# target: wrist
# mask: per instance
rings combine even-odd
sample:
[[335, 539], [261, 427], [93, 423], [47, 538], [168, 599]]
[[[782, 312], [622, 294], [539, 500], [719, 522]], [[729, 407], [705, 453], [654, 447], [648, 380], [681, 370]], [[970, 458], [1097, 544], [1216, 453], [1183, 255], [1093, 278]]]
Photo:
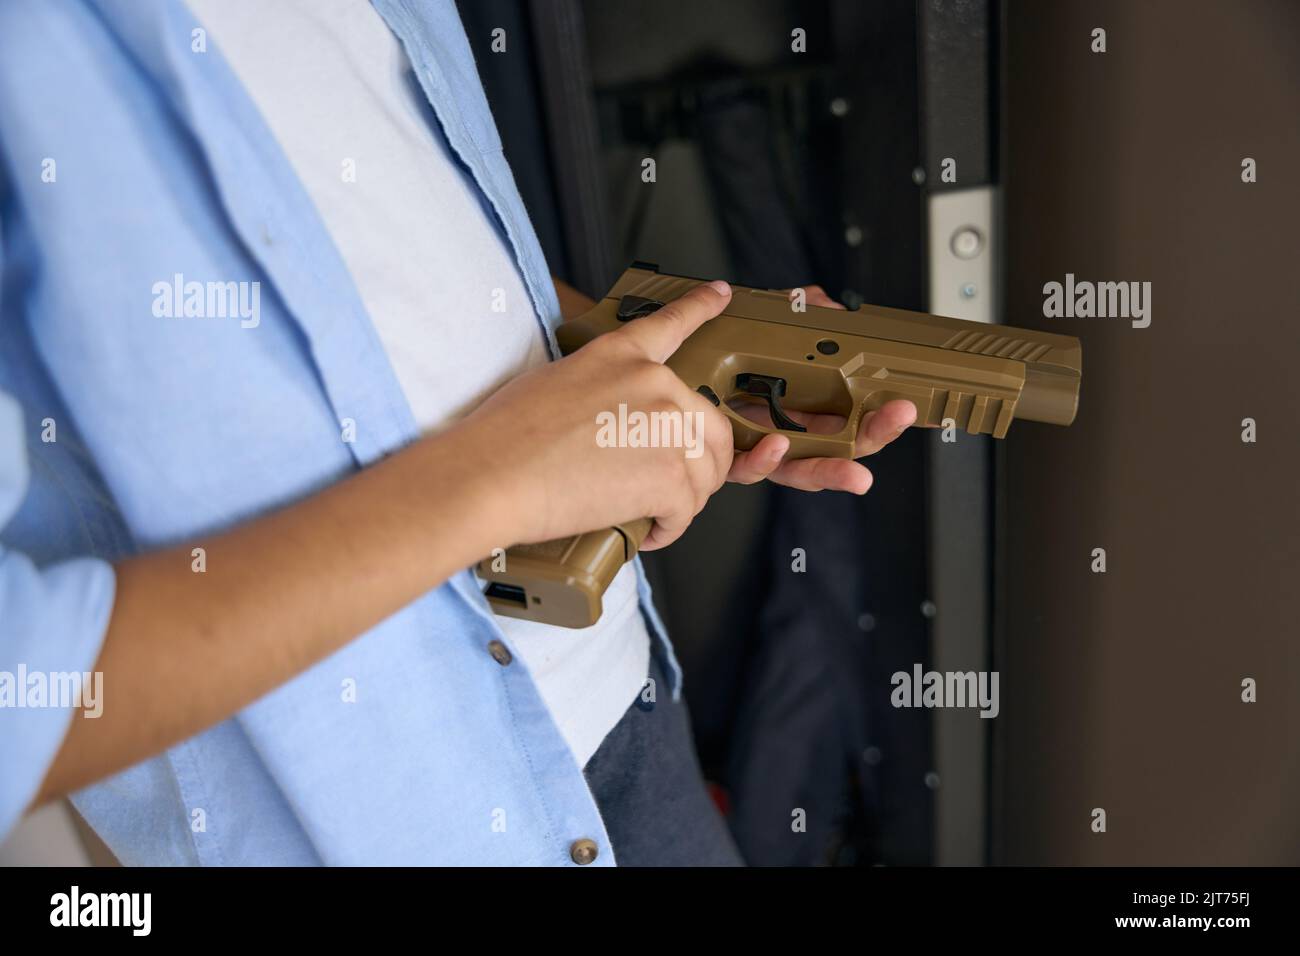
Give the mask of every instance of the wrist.
[[464, 545], [458, 552], [469, 555], [468, 564], [491, 554], [494, 548], [506, 548], [524, 539], [527, 534], [525, 484], [517, 469], [471, 425], [462, 423], [441, 434], [424, 439], [421, 451], [429, 465], [425, 474], [438, 474], [439, 480], [425, 483], [429, 512], [442, 515], [450, 527], [441, 529], [441, 535]]

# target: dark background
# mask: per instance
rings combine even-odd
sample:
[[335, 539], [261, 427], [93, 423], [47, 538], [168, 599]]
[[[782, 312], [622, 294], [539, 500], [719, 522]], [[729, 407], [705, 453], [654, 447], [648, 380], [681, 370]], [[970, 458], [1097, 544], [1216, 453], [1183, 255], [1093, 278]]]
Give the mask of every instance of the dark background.
[[[877, 483], [864, 501], [762, 488], [725, 488], [677, 545], [645, 559], [684, 667], [700, 756], [750, 862], [854, 865], [918, 863], [1295, 863], [1300, 861], [1296, 583], [1300, 554], [1295, 488], [1299, 286], [1293, 273], [1300, 213], [1300, 5], [1277, 2], [1083, 2], [684, 0], [461, 0], [462, 15], [518, 182], [555, 273], [596, 297], [633, 258], [659, 263], [661, 270], [775, 288], [818, 282], [843, 301], [925, 310], [930, 269], [926, 210], [942, 190], [994, 187], [998, 315], [1003, 322], [1079, 335], [1086, 360], [1080, 415], [1069, 430], [1018, 422], [1005, 442], [965, 437], [960, 451], [939, 446], [932, 434], [910, 433], [870, 463]], [[950, 659], [954, 634], [974, 635], [981, 664], [1002, 674], [999, 718], [890, 708], [889, 674]], [[1151, 328], [1115, 319], [1043, 319], [1042, 285], [1072, 272], [1081, 279], [1153, 283]], [[959, 182], [939, 182], [941, 158], [957, 158]], [[793, 547], [807, 550], [808, 573], [789, 572]], [[1258, 681], [1258, 703], [1240, 702], [1242, 678]], [[1258, 161], [1259, 182], [1241, 182], [1241, 159]], [[507, 54], [491, 53], [491, 30], [507, 29]], [[1258, 421], [1258, 443], [1239, 440], [1245, 416]], [[1090, 51], [1094, 27], [1107, 30], [1107, 53]], [[790, 832], [794, 807], [807, 811], [807, 833]], [[1107, 549], [1107, 573], [1090, 571], [1095, 547]], [[641, 182], [642, 158], [656, 159], [657, 182]], [[793, 28], [806, 30], [807, 53], [790, 51]], [[1107, 810], [1107, 833], [1090, 829], [1097, 807]]]
[[[1300, 862], [1300, 669], [1297, 582], [1300, 560], [1296, 364], [1300, 356], [1300, 289], [1295, 276], [1300, 188], [1300, 5], [1282, 2], [1012, 4], [1006, 19], [1004, 186], [1007, 246], [1007, 321], [1023, 321], [1039, 307], [1041, 282], [1065, 273], [1151, 280], [1154, 306], [1152, 327], [1136, 331], [1101, 320], [1061, 320], [1061, 330], [1083, 337], [1086, 401], [1070, 430], [1026, 429], [1002, 447], [999, 648], [1006, 696], [996, 732], [997, 858], [1009, 862], [1229, 864]], [[1095, 59], [1072, 38], [1103, 22], [1109, 29], [1109, 53]], [[1109, 807], [1109, 831], [1097, 839], [1078, 824], [1082, 807]], [[1107, 547], [1109, 571], [1092, 576], [1083, 558], [1095, 547]], [[1259, 163], [1259, 182], [1241, 183], [1241, 160], [1249, 155]], [[1258, 680], [1258, 704], [1240, 703], [1242, 678]], [[1244, 417], [1258, 422], [1257, 444], [1239, 441]]]

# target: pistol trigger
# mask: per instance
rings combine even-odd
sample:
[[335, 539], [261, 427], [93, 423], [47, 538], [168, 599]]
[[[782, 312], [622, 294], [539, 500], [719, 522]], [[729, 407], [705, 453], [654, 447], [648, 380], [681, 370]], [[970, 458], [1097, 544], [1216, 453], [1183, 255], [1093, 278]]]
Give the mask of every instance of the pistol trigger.
[[781, 378], [753, 373], [742, 373], [737, 375], [736, 386], [739, 391], [751, 396], [765, 399], [774, 424], [778, 429], [797, 432], [807, 432], [806, 428], [789, 418], [781, 407], [779, 400], [785, 394], [786, 381]]

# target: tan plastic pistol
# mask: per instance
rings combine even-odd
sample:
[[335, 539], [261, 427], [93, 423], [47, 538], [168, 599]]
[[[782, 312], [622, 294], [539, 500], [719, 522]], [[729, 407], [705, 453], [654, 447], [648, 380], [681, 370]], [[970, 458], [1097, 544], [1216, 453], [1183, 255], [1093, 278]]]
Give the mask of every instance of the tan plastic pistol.
[[[1076, 415], [1081, 379], [1081, 344], [1075, 337], [865, 305], [850, 311], [808, 305], [799, 310], [789, 293], [735, 286], [727, 309], [691, 335], [666, 363], [685, 383], [713, 402], [732, 424], [735, 449], [749, 450], [766, 434], [779, 431], [791, 440], [787, 458], [851, 457], [862, 415], [892, 399], [907, 399], [916, 406], [919, 424], [965, 428], [966, 432], [1003, 438], [1014, 418], [1068, 426]], [[637, 519], [615, 527], [539, 544], [518, 545], [479, 563], [476, 571], [487, 583], [485, 596], [496, 613], [570, 628], [591, 627], [602, 614], [602, 595], [623, 564], [633, 558], [652, 524], [651, 519]], [[558, 327], [557, 342], [566, 356], [596, 337], [669, 303], [705, 280], [660, 274], [655, 266], [635, 262], [591, 311]], [[846, 420], [836, 434], [813, 434], [788, 417], [785, 410], [835, 414]], [[733, 403], [767, 403], [773, 426], [760, 425], [736, 412]]]

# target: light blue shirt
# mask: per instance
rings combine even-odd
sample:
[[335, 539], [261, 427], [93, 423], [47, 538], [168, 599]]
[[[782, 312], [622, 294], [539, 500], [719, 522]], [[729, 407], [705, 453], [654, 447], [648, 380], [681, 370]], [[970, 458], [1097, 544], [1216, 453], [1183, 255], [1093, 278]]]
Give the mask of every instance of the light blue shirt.
[[[93, 671], [112, 606], [115, 558], [165, 546], [203, 547], [204, 537], [316, 491], [417, 438], [409, 408], [341, 257], [275, 140], [224, 61], [181, 0], [9, 0], [0, 11], [0, 394], [0, 442], [0, 673]], [[594, 865], [613, 865], [614, 853], [586, 783], [519, 656], [504, 668], [487, 651], [489, 641], [504, 640], [468, 569], [324, 661], [216, 727], [75, 796], [78, 809], [124, 864], [569, 864], [572, 842], [590, 837], [601, 849]], [[374, 6], [402, 41], [450, 149], [491, 211], [519, 268], [551, 348], [559, 310], [546, 265], [506, 161], [452, 0], [374, 0]], [[71, 708], [0, 707], [0, 837], [12, 827], [39, 787], [73, 715]], [[260, 283], [259, 320], [155, 316], [155, 285], [184, 281]], [[643, 611], [668, 662], [674, 697], [681, 676], [638, 568]], [[102, 706], [114, 706], [112, 680], [105, 681]]]

